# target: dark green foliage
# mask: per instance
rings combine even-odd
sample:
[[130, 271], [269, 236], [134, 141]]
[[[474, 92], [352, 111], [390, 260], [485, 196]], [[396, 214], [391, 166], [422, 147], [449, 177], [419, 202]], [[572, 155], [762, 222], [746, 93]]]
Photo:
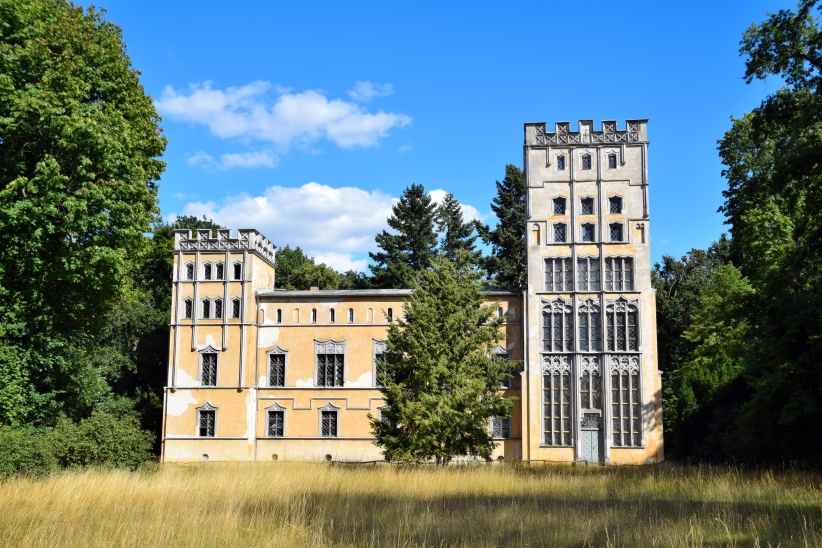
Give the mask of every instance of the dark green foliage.
[[127, 415], [118, 415], [97, 411], [88, 418], [76, 423], [66, 420], [61, 420], [50, 434], [55, 457], [61, 466], [96, 466], [125, 467], [133, 469], [150, 460], [154, 436], [143, 430], [135, 417]]
[[313, 258], [306, 255], [300, 247], [291, 247], [287, 245], [277, 250], [276, 261], [276, 287], [281, 289], [306, 290], [315, 287], [322, 289], [363, 289], [369, 287], [369, 279], [364, 274], [352, 271], [340, 273], [323, 263], [317, 265]]
[[478, 265], [481, 258], [480, 252], [475, 249], [475, 224], [464, 222], [461, 206], [452, 193], [448, 193], [438, 207], [436, 213], [436, 222], [441, 238], [439, 253], [452, 262], [465, 262], [471, 265]]
[[383, 373], [380, 377], [385, 398], [380, 419], [371, 419], [377, 440], [389, 460], [418, 462], [433, 459], [439, 464], [448, 463], [454, 456], [469, 454], [488, 457], [494, 446], [487, 426], [490, 416], [510, 414], [510, 402], [504, 399], [499, 390], [504, 377], [512, 373], [514, 365], [508, 360], [493, 359], [491, 349], [498, 338], [500, 326], [491, 309], [483, 306], [478, 275], [471, 269], [437, 257], [430, 268], [420, 272], [413, 286], [414, 290], [405, 307], [405, 316], [389, 326]]
[[48, 432], [29, 427], [18, 427], [0, 426], [0, 479], [16, 475], [37, 476], [42, 476], [56, 469], [58, 463], [48, 436]]
[[483, 260], [491, 283], [498, 287], [510, 289], [525, 289], [527, 282], [527, 250], [526, 232], [527, 210], [527, 189], [524, 174], [518, 167], [508, 164], [505, 169], [505, 179], [496, 182], [497, 194], [490, 206], [499, 221], [493, 229], [480, 223], [476, 225], [481, 238], [491, 247], [491, 255]]
[[412, 183], [403, 193], [398, 203], [394, 205], [392, 215], [387, 221], [392, 232], [385, 230], [376, 236], [376, 242], [380, 250], [369, 254], [373, 262], [371, 266], [374, 286], [380, 288], [401, 288], [410, 287], [416, 273], [429, 267], [435, 255], [436, 237], [434, 225], [436, 206], [422, 185]]

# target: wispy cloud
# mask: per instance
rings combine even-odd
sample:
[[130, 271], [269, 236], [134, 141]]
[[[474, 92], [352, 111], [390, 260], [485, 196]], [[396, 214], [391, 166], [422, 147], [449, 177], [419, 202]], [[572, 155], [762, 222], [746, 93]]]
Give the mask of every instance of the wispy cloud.
[[222, 154], [217, 157], [203, 151], [197, 151], [189, 156], [186, 161], [189, 166], [202, 168], [226, 170], [236, 168], [273, 168], [277, 166], [278, 162], [277, 156], [268, 151], [256, 151], [236, 153], [228, 153]]
[[[376, 144], [394, 129], [404, 127], [411, 123], [411, 117], [405, 114], [380, 111], [370, 112], [357, 103], [327, 97], [322, 91], [308, 90], [297, 92], [282, 88], [276, 88], [266, 81], [256, 81], [241, 86], [216, 88], [209, 82], [192, 84], [187, 91], [180, 91], [168, 85], [156, 101], [158, 110], [170, 119], [206, 126], [213, 135], [225, 139], [241, 139], [271, 143], [285, 150], [294, 143], [309, 144], [325, 139], [342, 148], [368, 147]], [[360, 91], [363, 98], [370, 93], [385, 94], [386, 88], [364, 86]]]
[[357, 81], [351, 89], [347, 93], [354, 101], [363, 102], [367, 102], [375, 98], [393, 95], [394, 91], [393, 85], [389, 83], [378, 83], [370, 81]]

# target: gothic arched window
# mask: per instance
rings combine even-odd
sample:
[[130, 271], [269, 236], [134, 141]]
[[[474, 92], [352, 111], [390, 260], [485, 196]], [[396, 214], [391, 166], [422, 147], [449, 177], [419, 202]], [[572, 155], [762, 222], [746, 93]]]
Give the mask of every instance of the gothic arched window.
[[547, 352], [573, 352], [573, 343], [572, 310], [570, 305], [561, 299], [557, 299], [543, 306], [543, 349]]

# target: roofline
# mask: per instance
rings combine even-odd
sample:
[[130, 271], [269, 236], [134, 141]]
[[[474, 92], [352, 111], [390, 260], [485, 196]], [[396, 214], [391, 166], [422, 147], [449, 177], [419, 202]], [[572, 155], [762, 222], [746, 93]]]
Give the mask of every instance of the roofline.
[[[354, 297], [407, 297], [411, 295], [412, 289], [357, 289], [335, 290], [291, 290], [269, 289], [260, 289], [255, 292], [256, 297], [264, 299], [291, 298], [304, 299], [309, 300], [313, 298]], [[480, 293], [485, 296], [519, 296], [519, 292], [503, 290], [485, 290]]]

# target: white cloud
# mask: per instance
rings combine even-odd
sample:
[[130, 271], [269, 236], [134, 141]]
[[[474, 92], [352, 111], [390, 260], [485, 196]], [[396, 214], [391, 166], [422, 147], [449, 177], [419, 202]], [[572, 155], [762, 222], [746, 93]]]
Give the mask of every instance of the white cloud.
[[[212, 87], [210, 81], [191, 85], [187, 93], [167, 85], [156, 103], [158, 110], [168, 118], [206, 126], [215, 136], [225, 139], [244, 139], [272, 143], [284, 149], [294, 143], [307, 144], [326, 139], [343, 148], [366, 147], [374, 145], [389, 134], [391, 130], [410, 124], [411, 118], [405, 114], [380, 111], [370, 113], [358, 104], [340, 99], [329, 99], [324, 93], [314, 90], [295, 92], [272, 86], [269, 82], [257, 81], [245, 85], [221, 89]], [[386, 91], [376, 87], [373, 91]]]
[[[480, 214], [479, 210], [472, 205], [460, 202], [464, 222], [476, 220], [482, 220], [483, 216]], [[443, 201], [448, 191], [443, 189], [436, 189], [428, 192], [434, 203], [439, 204]]]
[[[229, 196], [219, 201], [192, 201], [185, 204], [179, 215], [207, 216], [227, 228], [257, 228], [277, 245], [300, 246], [318, 262], [322, 262], [340, 271], [350, 270], [365, 271], [368, 266], [368, 252], [376, 249], [374, 238], [378, 232], [387, 228], [387, 220], [397, 199], [378, 190], [368, 190], [352, 186], [334, 187], [314, 182], [310, 182], [298, 187], [271, 186], [258, 195], [240, 194]], [[478, 210], [469, 204], [461, 204], [466, 220], [479, 218]], [[447, 192], [439, 188], [430, 193], [435, 202], [440, 202]]]
[[277, 166], [279, 160], [277, 156], [268, 151], [256, 151], [237, 153], [226, 153], [216, 157], [203, 151], [197, 151], [189, 156], [186, 161], [189, 166], [209, 169], [215, 169], [226, 170], [236, 168], [272, 168]]
[[393, 85], [389, 83], [379, 83], [368, 81], [357, 81], [352, 88], [347, 93], [354, 101], [363, 102], [367, 102], [374, 98], [393, 95], [394, 91]]

